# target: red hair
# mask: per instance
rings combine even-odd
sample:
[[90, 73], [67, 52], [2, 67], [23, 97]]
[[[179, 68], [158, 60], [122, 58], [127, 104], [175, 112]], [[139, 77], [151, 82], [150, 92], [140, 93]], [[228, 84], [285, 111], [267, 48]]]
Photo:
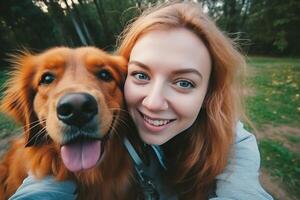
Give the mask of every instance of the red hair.
[[241, 75], [241, 70], [245, 65], [245, 60], [235, 47], [232, 41], [223, 34], [217, 27], [214, 22], [205, 15], [198, 4], [190, 3], [171, 3], [146, 10], [140, 17], [125, 29], [120, 39], [120, 43], [118, 53], [123, 56], [128, 60], [135, 44], [141, 36], [154, 30], [168, 30], [179, 27], [188, 29], [197, 35], [205, 44], [209, 51], [212, 62], [212, 69], [207, 93], [202, 107], [195, 122], [190, 128], [163, 145], [169, 167], [167, 174], [171, 182], [179, 193], [180, 198], [185, 199], [206, 199], [208, 192], [211, 188], [217, 175], [223, 171], [227, 163], [234, 137], [236, 124], [242, 113], [241, 98], [238, 79]]

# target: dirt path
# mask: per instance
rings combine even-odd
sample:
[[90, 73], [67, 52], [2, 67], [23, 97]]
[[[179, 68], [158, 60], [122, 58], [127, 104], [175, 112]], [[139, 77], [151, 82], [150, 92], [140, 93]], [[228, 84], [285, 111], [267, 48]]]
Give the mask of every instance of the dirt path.
[[260, 180], [262, 185], [266, 191], [272, 195], [274, 199], [279, 200], [297, 200], [296, 198], [292, 196], [284, 190], [282, 185], [276, 180], [270, 176], [269, 175], [265, 169], [262, 169], [261, 172]]
[[282, 142], [283, 145], [292, 151], [300, 153], [300, 128], [292, 127], [283, 125], [281, 126], [274, 127], [270, 125], [265, 125], [262, 129], [262, 131], [259, 131], [257, 135], [256, 135], [258, 139], [268, 138], [269, 139], [273, 139]]
[[[283, 126], [280, 126], [274, 127], [270, 125], [267, 125], [262, 128], [262, 130], [258, 132], [257, 137], [259, 139], [267, 138], [282, 142], [282, 144], [290, 150], [299, 153], [300, 151], [300, 129], [298, 128], [281, 125]], [[279, 181], [269, 175], [267, 171], [263, 168], [261, 171], [261, 178], [260, 176], [261, 183], [268, 192], [271, 193], [275, 200], [297, 200], [297, 198], [291, 195], [282, 188], [284, 188]]]

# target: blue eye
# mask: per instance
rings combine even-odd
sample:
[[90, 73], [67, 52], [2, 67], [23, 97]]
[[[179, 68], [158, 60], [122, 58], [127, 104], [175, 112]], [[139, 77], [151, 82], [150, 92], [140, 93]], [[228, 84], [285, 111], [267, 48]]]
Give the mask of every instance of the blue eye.
[[136, 72], [138, 73], [133, 73], [133, 76], [138, 80], [149, 80], [150, 79], [149, 76], [142, 72]]
[[179, 80], [181, 81], [176, 82], [176, 85], [181, 88], [185, 88], [183, 89], [188, 88], [194, 88], [194, 85], [189, 81], [183, 80]]

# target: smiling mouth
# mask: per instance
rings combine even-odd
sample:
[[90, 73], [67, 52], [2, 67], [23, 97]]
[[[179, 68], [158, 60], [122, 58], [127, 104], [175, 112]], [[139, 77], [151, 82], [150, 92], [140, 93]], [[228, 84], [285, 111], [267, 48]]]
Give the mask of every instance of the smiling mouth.
[[144, 114], [140, 111], [138, 111], [142, 118], [149, 124], [156, 127], [160, 127], [168, 124], [176, 120], [177, 119], [155, 119], [148, 116]]

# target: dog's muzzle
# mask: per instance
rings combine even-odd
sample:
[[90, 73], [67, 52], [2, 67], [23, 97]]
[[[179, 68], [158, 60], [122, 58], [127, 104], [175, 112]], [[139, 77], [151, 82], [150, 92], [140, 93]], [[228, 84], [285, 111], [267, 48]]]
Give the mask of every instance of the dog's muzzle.
[[[98, 104], [95, 98], [91, 95], [87, 93], [68, 93], [61, 97], [61, 98], [58, 102], [56, 109], [57, 109], [57, 116], [59, 120], [69, 127], [67, 131], [64, 133], [63, 138], [61, 149], [61, 157], [65, 165], [70, 171], [75, 172], [91, 168], [96, 166], [98, 162], [101, 158], [103, 154], [103, 143], [100, 139], [100, 137], [97, 133], [98, 125], [99, 121], [94, 119], [98, 114]], [[88, 131], [90, 129], [93, 131]]]

